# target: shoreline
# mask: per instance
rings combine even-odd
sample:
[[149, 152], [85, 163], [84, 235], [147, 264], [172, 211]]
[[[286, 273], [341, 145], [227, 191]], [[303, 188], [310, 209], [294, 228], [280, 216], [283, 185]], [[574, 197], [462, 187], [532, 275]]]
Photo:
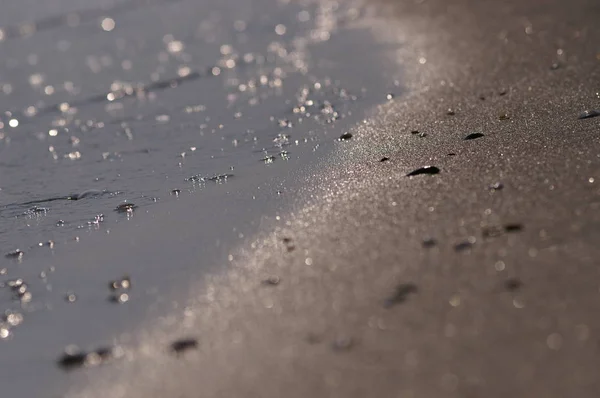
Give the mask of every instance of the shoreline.
[[[597, 270], [597, 187], [600, 146], [594, 138], [599, 119], [577, 119], [581, 112], [598, 106], [597, 89], [586, 84], [600, 77], [597, 43], [600, 33], [594, 22], [600, 13], [594, 2], [582, 0], [566, 5], [550, 0], [542, 8], [522, 2], [456, 1], [446, 8], [443, 0], [435, 0], [394, 10], [401, 36], [415, 39], [406, 62], [427, 61], [407, 70], [418, 92], [386, 106], [375, 123], [357, 127], [351, 142], [312, 185], [326, 191], [313, 197], [312, 205], [289, 215], [290, 226], [264, 234], [234, 258], [236, 266], [226, 275], [207, 280], [208, 287], [192, 291], [193, 306], [186, 324], [142, 337], [143, 360], [123, 365], [108, 379], [99, 379], [72, 397], [97, 397], [109, 391], [116, 396], [141, 397], [174, 394], [193, 397], [201, 389], [203, 396], [337, 396], [398, 395], [407, 397], [540, 395], [549, 397], [591, 395], [600, 391], [595, 371], [599, 363], [594, 335], [598, 331]], [[189, 332], [198, 334], [198, 349], [177, 360], [155, 345]], [[441, 168], [439, 175], [408, 178], [405, 174], [428, 164]], [[407, 283], [417, 287], [415, 293], [399, 299], [394, 292]], [[265, 287], [260, 281], [269, 274], [281, 278], [277, 286]], [[474, 131], [484, 135], [474, 140], [463, 140]], [[424, 138], [411, 133], [412, 129], [427, 133]]]

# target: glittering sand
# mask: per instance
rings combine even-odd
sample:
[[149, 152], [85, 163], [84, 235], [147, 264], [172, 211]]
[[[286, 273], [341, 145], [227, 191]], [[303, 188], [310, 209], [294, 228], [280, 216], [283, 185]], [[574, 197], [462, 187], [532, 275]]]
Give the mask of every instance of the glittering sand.
[[[583, 111], [600, 108], [599, 9], [597, 1], [503, 1], [431, 0], [371, 4], [377, 14], [363, 21], [382, 42], [391, 44], [388, 53], [402, 71], [406, 91], [380, 108], [378, 116], [352, 130], [352, 136], [307, 176], [299, 195], [303, 204], [276, 220], [265, 221], [258, 234], [230, 252], [228, 271], [217, 270], [200, 282], [170, 316], [145, 321], [131, 339], [129, 359], [103, 369], [72, 392], [72, 397], [230, 397], [234, 396], [289, 397], [354, 397], [377, 396], [421, 397], [594, 396], [600, 393], [597, 371], [600, 360], [595, 336], [599, 328], [598, 313], [598, 178], [600, 148], [597, 140], [600, 118], [578, 118]], [[195, 339], [188, 349], [176, 355], [168, 349], [175, 339]], [[132, 250], [137, 244], [129, 241], [111, 246], [116, 255]], [[139, 237], [144, 244], [170, 236], [169, 224], [152, 238]], [[433, 166], [440, 172], [409, 173]], [[98, 246], [85, 254], [94, 256], [105, 249]], [[193, 223], [186, 223], [187, 235], [194, 235]], [[185, 210], [176, 210], [172, 218], [185, 217]], [[473, 133], [482, 133], [477, 139], [463, 139]]]

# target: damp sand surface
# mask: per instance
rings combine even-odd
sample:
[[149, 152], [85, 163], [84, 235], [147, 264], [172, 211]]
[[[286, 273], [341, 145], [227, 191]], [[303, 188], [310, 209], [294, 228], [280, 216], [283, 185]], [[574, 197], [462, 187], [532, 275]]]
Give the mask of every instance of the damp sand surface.
[[[277, 225], [279, 214], [290, 210], [299, 200], [300, 187], [315, 184], [314, 175], [337, 147], [346, 144], [338, 138], [366, 117], [375, 105], [386, 102], [388, 92], [401, 93], [397, 77], [385, 71], [384, 49], [360, 23], [364, 10], [350, 5], [326, 2], [143, 0], [115, 1], [54, 1], [22, 2], [5, 7], [0, 20], [0, 111], [0, 311], [0, 343], [3, 395], [30, 397], [60, 397], [73, 385], [93, 376], [99, 366], [128, 359], [142, 320], [167, 316], [184, 308], [189, 286], [211, 272], [227, 272], [231, 250], [266, 225]], [[184, 351], [194, 345], [187, 340], [173, 345], [173, 351]]]

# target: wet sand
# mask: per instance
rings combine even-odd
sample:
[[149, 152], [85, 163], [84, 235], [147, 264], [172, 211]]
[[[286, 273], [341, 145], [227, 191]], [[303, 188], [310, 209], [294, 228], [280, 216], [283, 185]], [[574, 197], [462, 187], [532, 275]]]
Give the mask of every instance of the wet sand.
[[[187, 291], [209, 273], [227, 271], [230, 251], [301, 200], [297, 192], [314, 167], [341, 143], [337, 138], [364, 117], [370, 108], [385, 101], [388, 89], [400, 90], [386, 73], [381, 47], [364, 28], [350, 26], [360, 15], [351, 7], [315, 2], [301, 4], [262, 0], [246, 2], [144, 0], [93, 2], [88, 0], [50, 1], [28, 13], [29, 3], [5, 9], [0, 21], [0, 102], [0, 298], [0, 359], [2, 395], [33, 397], [60, 397], [75, 384], [98, 376], [99, 366], [124, 359], [118, 345], [134, 356], [138, 330], [145, 330], [147, 321], [160, 326], [166, 314], [178, 315], [187, 302]], [[353, 62], [351, 47], [365, 53], [365, 62]], [[109, 281], [127, 280], [127, 288]], [[65, 349], [76, 354], [62, 356]], [[25, 382], [35, 374], [35, 383]]]
[[[303, 177], [300, 205], [288, 213], [263, 220], [259, 232], [228, 252], [228, 270], [218, 269], [196, 284], [164, 317], [147, 319], [131, 335], [127, 360], [88, 370], [89, 381], [79, 381], [69, 397], [240, 396], [340, 397], [389, 396], [416, 397], [594, 396], [599, 394], [598, 369], [598, 248], [599, 118], [579, 118], [582, 111], [600, 108], [599, 6], [594, 1], [451, 1], [429, 1], [373, 4], [379, 16], [365, 22], [382, 41], [389, 43], [389, 58], [398, 62], [407, 91], [379, 109], [379, 116], [353, 129], [353, 136]], [[67, 263], [93, 262], [102, 254], [105, 261], [127, 255], [135, 263], [137, 245], [155, 250], [155, 258], [168, 260], [199, 233], [188, 202], [177, 207], [131, 239], [112, 238], [103, 245], [84, 245], [56, 259]], [[176, 356], [169, 348], [173, 340], [192, 337], [198, 342]], [[436, 166], [440, 173], [406, 176], [423, 166]]]

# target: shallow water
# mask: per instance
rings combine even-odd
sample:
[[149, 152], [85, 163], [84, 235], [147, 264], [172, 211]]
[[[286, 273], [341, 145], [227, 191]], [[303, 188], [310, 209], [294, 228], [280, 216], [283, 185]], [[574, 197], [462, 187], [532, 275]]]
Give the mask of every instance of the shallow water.
[[[398, 90], [392, 77], [384, 75], [382, 51], [367, 31], [351, 27], [364, 11], [347, 3], [317, 2], [150, 0], [121, 1], [55, 0], [43, 3], [21, 2], [3, 6], [0, 48], [0, 121], [0, 235], [2, 286], [0, 290], [0, 310], [21, 315], [2, 321], [0, 344], [3, 392], [9, 396], [46, 397], [50, 391], [64, 391], [77, 374], [63, 372], [54, 364], [67, 344], [75, 343], [85, 347], [128, 340], [123, 334], [148, 314], [178, 305], [172, 294], [226, 259], [227, 248], [260, 228], [261, 217], [291, 206], [302, 183], [310, 180], [310, 168], [341, 143], [336, 139], [390, 93]], [[173, 231], [173, 241], [161, 241], [162, 247], [149, 247], [150, 239], [141, 239], [132, 263], [122, 252], [111, 253], [109, 235], [133, 240], [162, 228]], [[109, 280], [131, 273], [133, 288], [128, 303], [110, 302]], [[96, 245], [106, 244], [106, 261], [85, 260], [85, 249], [78, 248], [89, 239]], [[197, 246], [178, 247], [178, 224], [183, 232], [197, 234]], [[22, 277], [25, 287], [20, 293], [7, 283]], [[167, 247], [177, 247], [178, 257], [161, 258]], [[69, 252], [78, 252], [82, 262], [73, 262]], [[37, 383], [22, 383], [35, 372]], [[126, 203], [136, 204], [134, 209], [116, 208]]]

